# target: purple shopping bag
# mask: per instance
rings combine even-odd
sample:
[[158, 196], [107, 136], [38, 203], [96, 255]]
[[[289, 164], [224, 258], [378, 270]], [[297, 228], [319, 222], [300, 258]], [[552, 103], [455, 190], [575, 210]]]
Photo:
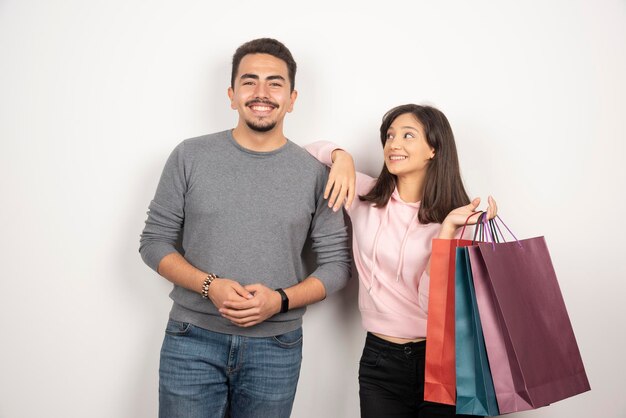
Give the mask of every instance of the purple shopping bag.
[[[507, 243], [479, 243], [468, 248], [478, 306], [500, 414], [541, 407], [577, 394], [590, 390], [589, 384], [544, 237], [539, 237]], [[493, 224], [485, 230], [495, 232]]]

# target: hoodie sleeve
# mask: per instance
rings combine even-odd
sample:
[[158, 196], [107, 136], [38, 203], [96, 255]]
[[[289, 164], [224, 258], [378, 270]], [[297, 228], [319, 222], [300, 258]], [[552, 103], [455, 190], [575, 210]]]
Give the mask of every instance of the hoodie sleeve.
[[[303, 148], [307, 151], [320, 162], [328, 167], [332, 167], [332, 152], [337, 149], [344, 150], [343, 148], [329, 141], [318, 141], [304, 146]], [[357, 171], [356, 174], [356, 196], [350, 210], [348, 210], [349, 215], [355, 205], [361, 203], [357, 196], [366, 194], [371, 190], [375, 183], [376, 179]]]

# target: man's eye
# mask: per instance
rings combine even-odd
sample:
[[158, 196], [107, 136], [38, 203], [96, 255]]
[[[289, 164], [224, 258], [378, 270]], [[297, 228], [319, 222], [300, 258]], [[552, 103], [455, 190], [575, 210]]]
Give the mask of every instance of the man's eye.
[[275, 87], [282, 87], [282, 84], [278, 83], [270, 83], [270, 86]]
[[247, 81], [243, 82], [243, 85], [252, 85], [255, 83], [252, 81]]

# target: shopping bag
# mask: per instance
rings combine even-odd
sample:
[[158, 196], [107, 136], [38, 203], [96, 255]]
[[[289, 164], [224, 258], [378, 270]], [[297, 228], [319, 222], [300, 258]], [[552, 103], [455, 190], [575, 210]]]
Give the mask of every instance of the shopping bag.
[[[481, 318], [487, 352], [500, 414], [540, 407], [589, 390], [590, 387], [544, 237], [538, 237], [512, 242], [484, 242], [468, 248], [479, 313]], [[488, 231], [496, 232], [492, 222]]]
[[526, 393], [523, 377], [518, 363], [514, 360], [516, 356], [497, 302], [488, 278], [486, 267], [480, 253], [480, 249], [476, 246], [468, 248], [468, 253], [470, 260], [475, 291], [487, 353], [499, 410], [501, 414], [532, 409], [533, 405]]
[[430, 266], [430, 276], [428, 314], [426, 342], [425, 365], [424, 400], [439, 403], [454, 405], [456, 397], [455, 362], [455, 332], [454, 328], [455, 316], [455, 309], [454, 294], [455, 282], [454, 278], [456, 250], [458, 246], [470, 245], [473, 241], [465, 240], [433, 239]]
[[456, 249], [455, 294], [455, 332], [456, 376], [456, 413], [483, 416], [495, 416], [499, 414], [495, 393], [486, 353], [480, 318], [476, 301], [468, 252], [468, 248], [460, 247]]

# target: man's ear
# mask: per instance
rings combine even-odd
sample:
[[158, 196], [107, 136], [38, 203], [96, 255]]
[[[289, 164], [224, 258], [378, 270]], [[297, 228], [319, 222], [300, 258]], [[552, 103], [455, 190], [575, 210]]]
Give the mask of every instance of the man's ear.
[[298, 95], [298, 92], [295, 90], [293, 90], [290, 95], [290, 99], [291, 101], [290, 105], [287, 110], [288, 113], [292, 112], [294, 105]]
[[236, 110], [236, 107], [233, 102], [234, 95], [234, 91], [232, 87], [228, 87], [227, 92], [229, 99], [231, 103], [231, 109]]

